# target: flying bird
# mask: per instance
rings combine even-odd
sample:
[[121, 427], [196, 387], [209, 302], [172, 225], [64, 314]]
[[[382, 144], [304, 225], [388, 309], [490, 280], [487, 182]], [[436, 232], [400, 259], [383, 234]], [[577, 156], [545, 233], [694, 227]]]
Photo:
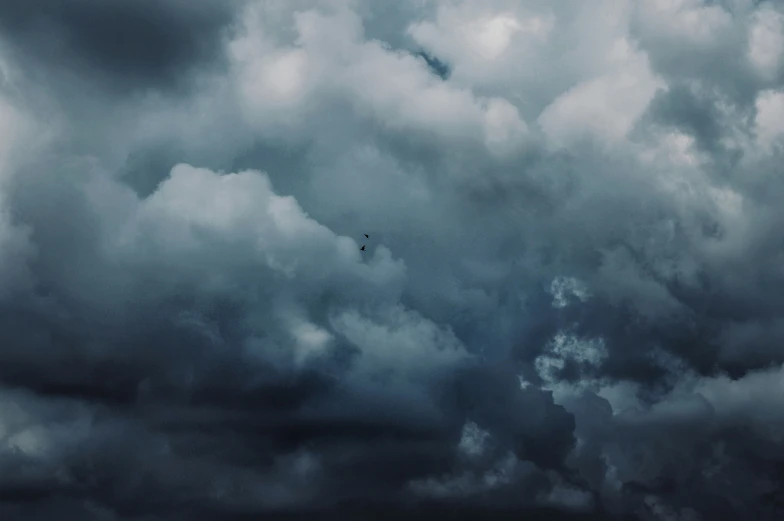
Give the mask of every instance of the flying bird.
[[369, 238], [369, 235], [368, 234], [364, 234], [365, 237], [368, 238]]
[[365, 251], [365, 245], [363, 245], [360, 249], [361, 251]]

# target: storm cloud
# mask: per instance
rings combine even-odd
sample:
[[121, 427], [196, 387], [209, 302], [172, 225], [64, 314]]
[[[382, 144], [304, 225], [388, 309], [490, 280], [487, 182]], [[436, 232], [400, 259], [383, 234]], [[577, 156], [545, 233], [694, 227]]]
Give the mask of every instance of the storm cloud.
[[39, 81], [62, 81], [70, 77], [89, 78], [89, 83], [105, 83], [110, 89], [125, 92], [146, 88], [163, 89], [186, 85], [191, 73], [220, 61], [221, 37], [226, 35], [234, 16], [237, 1], [218, 2], [210, 0], [187, 2], [179, 0], [128, 2], [121, 0], [77, 0], [66, 2], [47, 1], [32, 3], [13, 0], [0, 6], [0, 25], [6, 42], [29, 74]]
[[784, 516], [784, 270], [784, 180], [784, 12], [777, 2], [685, 0], [510, 1], [404, 0], [387, 4], [361, 0], [123, 1], [11, 2], [0, 5], [0, 517], [13, 520], [458, 519], [778, 520]]

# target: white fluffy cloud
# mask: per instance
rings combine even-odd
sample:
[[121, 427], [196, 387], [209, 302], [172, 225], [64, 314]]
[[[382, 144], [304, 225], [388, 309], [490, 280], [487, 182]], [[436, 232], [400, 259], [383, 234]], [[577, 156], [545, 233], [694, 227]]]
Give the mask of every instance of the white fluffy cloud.
[[776, 78], [781, 68], [784, 57], [784, 15], [769, 3], [765, 3], [759, 10], [755, 11], [750, 21], [748, 56], [753, 65], [764, 78], [770, 80]]
[[772, 148], [781, 146], [782, 138], [784, 138], [784, 126], [782, 118], [784, 115], [784, 92], [773, 90], [766, 90], [759, 93], [756, 100], [756, 114], [755, 123], [758, 143], [768, 151]]
[[498, 153], [524, 145], [527, 127], [514, 106], [504, 99], [476, 97], [470, 91], [450, 86], [431, 73], [423, 60], [385, 48], [381, 42], [364, 40], [361, 17], [343, 6], [329, 13], [312, 10], [294, 13], [293, 29], [298, 34], [295, 43], [285, 46], [277, 45], [264, 21], [264, 9], [250, 8], [243, 36], [231, 44], [241, 97], [251, 124], [274, 134], [288, 128], [307, 135], [313, 119], [335, 114], [326, 104], [343, 105], [356, 113], [357, 117], [376, 122], [385, 130], [396, 132], [412, 132], [417, 135], [430, 133], [454, 146], [483, 145]]

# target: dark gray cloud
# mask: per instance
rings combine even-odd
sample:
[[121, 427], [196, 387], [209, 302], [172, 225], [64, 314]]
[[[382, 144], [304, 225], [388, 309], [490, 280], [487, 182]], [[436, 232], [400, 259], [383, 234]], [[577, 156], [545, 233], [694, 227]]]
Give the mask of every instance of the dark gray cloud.
[[0, 518], [174, 521], [181, 519], [463, 519], [776, 520], [782, 518], [782, 324], [781, 163], [784, 151], [784, 15], [774, 2], [595, 2], [584, 9], [571, 2], [396, 2], [394, 6], [337, 0], [300, 0], [293, 2], [10, 2], [0, 10]]
[[46, 1], [33, 3], [13, 0], [0, 6], [0, 31], [13, 52], [21, 57], [24, 65], [41, 81], [56, 81], [64, 76], [79, 78], [80, 83], [105, 85], [113, 91], [132, 92], [141, 89], [168, 89], [187, 86], [194, 71], [221, 59], [221, 39], [226, 36], [240, 1], [217, 2], [210, 0], [183, 1], [178, 0], [130, 2], [122, 1], [74, 0], [66, 2]]

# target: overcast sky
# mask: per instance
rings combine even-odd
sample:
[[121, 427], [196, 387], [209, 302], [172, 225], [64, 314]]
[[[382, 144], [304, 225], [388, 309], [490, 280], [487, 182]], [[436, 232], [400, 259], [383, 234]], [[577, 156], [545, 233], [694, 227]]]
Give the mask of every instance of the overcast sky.
[[662, 521], [784, 520], [784, 25], [784, 7], [777, 1], [738, 0], [7, 0], [0, 2], [0, 519], [12, 521], [210, 521], [267, 519], [447, 519], [510, 519]]

